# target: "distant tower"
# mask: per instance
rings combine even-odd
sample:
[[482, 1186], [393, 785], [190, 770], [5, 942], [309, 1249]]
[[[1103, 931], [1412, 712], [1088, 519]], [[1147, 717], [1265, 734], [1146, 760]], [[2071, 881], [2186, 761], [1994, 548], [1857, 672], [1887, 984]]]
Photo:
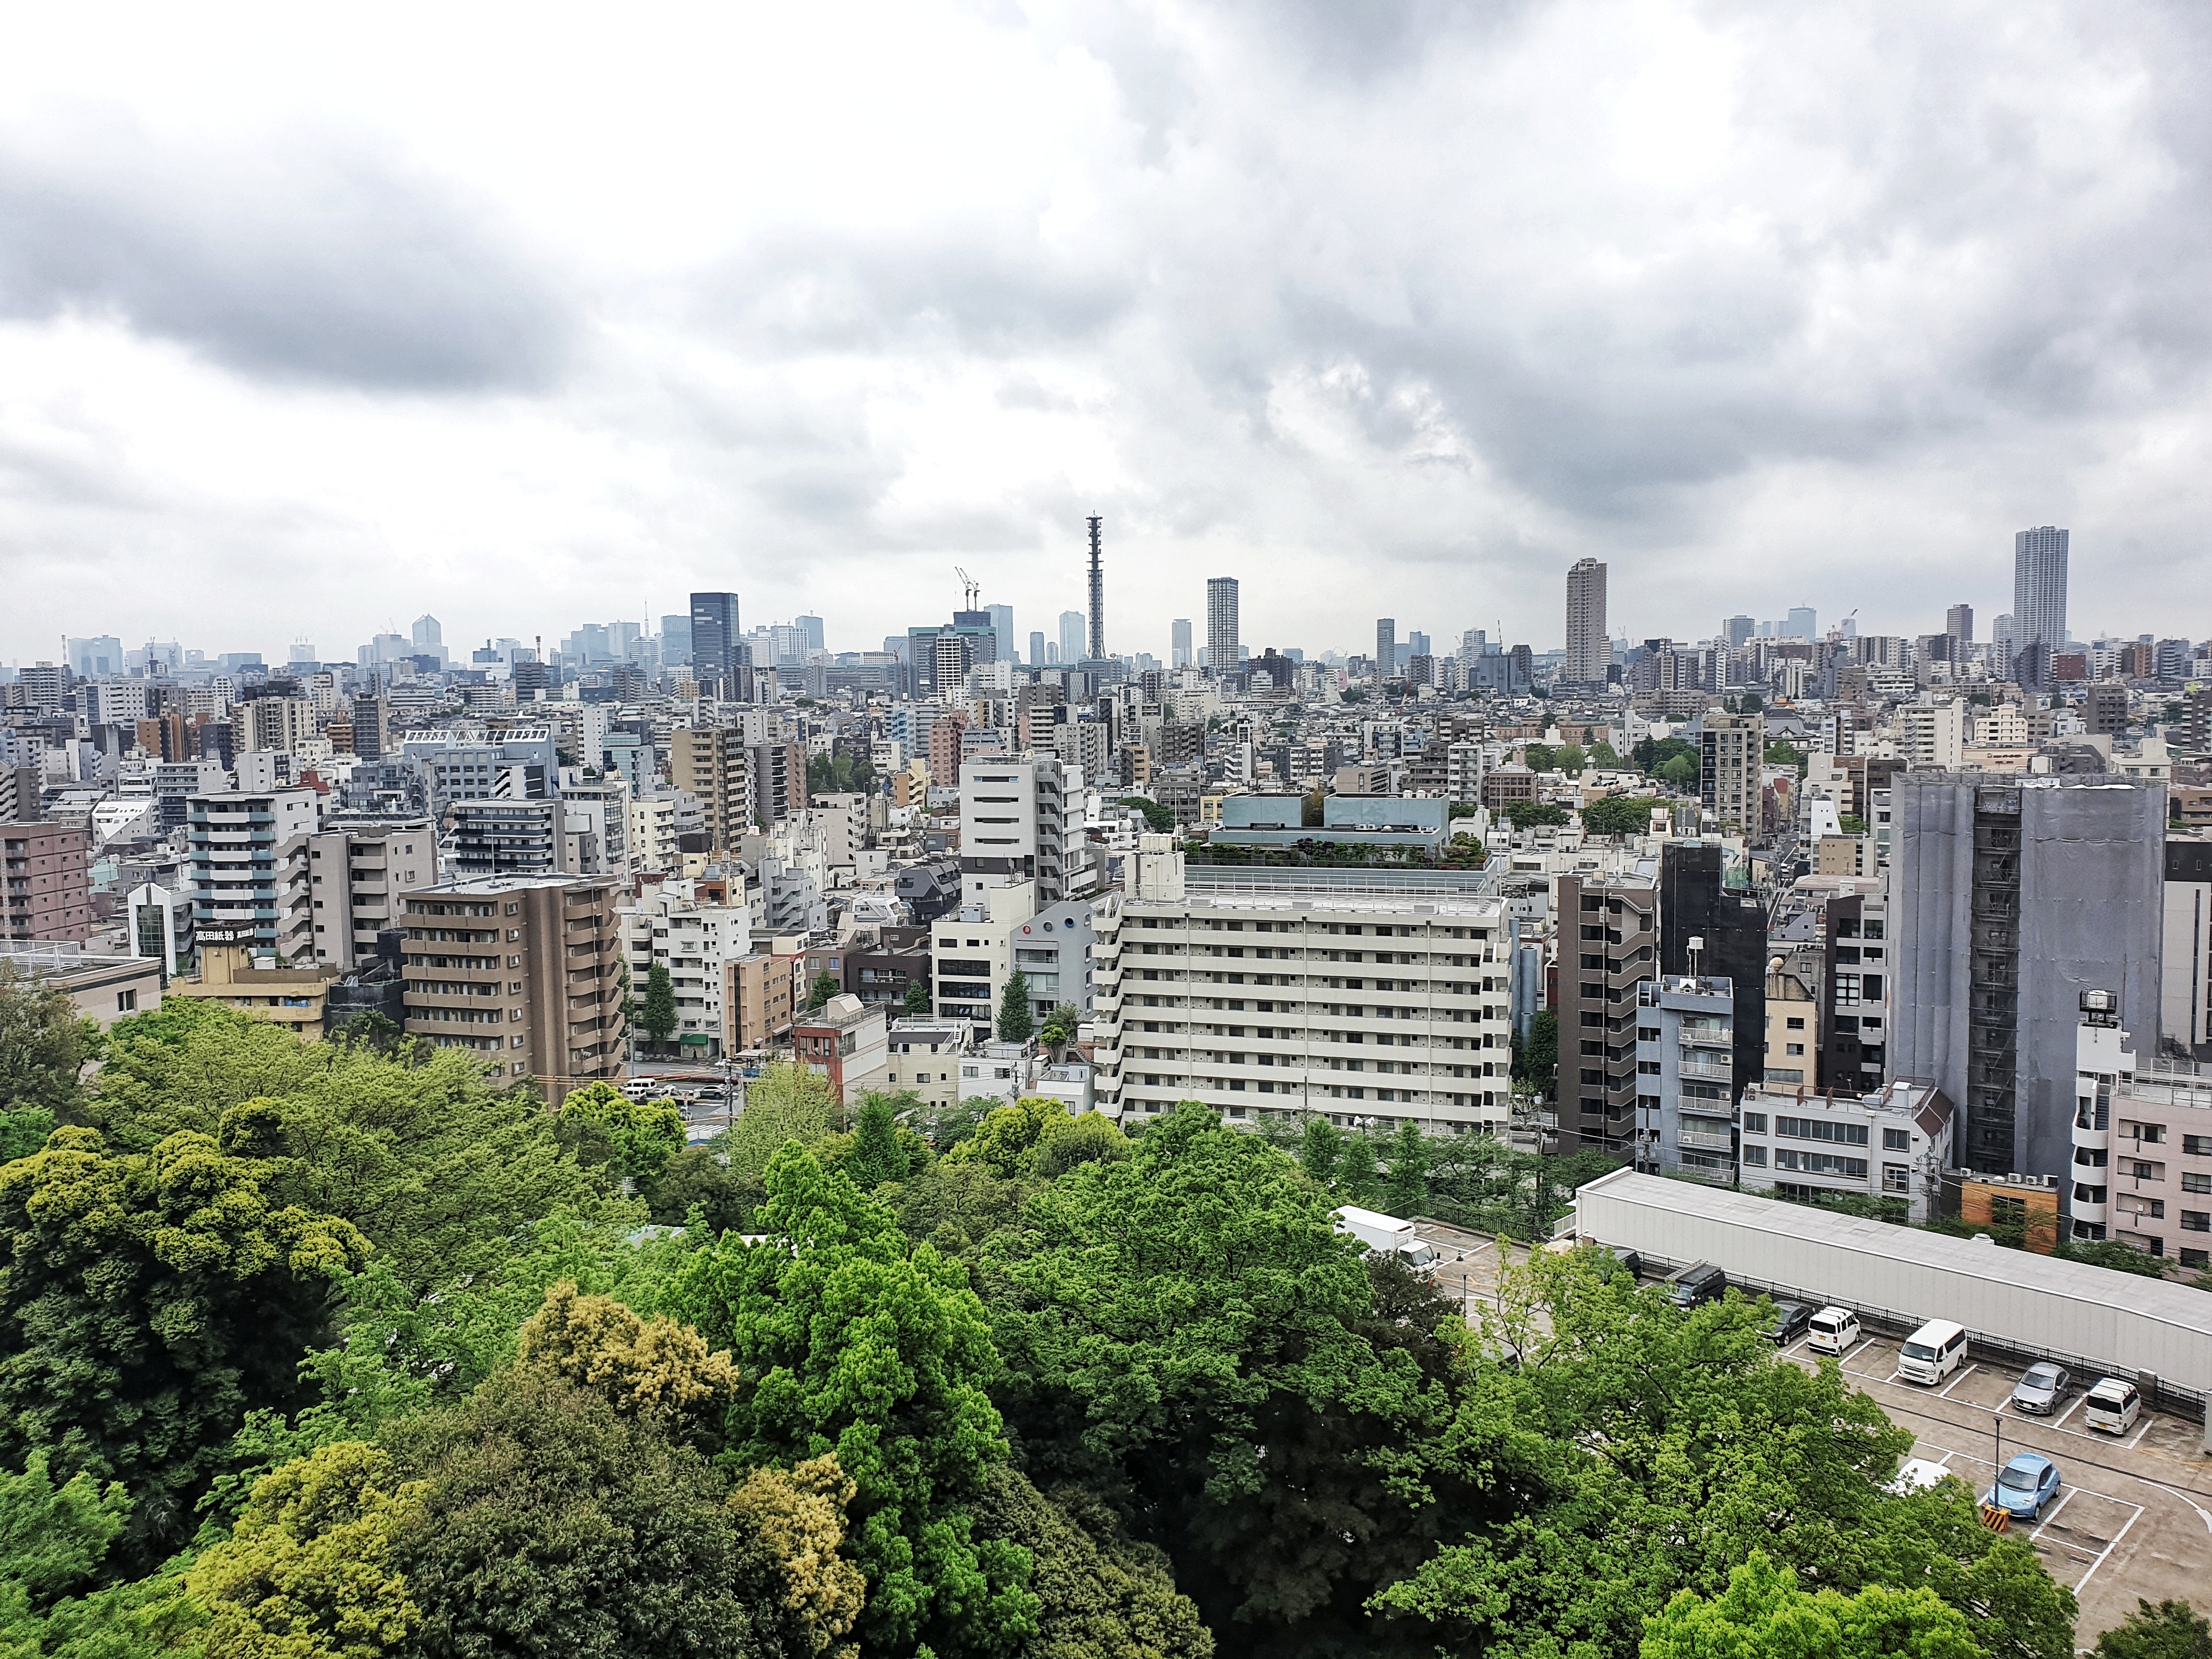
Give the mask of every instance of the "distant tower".
[[1965, 641], [1971, 641], [1973, 637], [1973, 613], [1971, 605], [1961, 603], [1949, 607], [1946, 614], [1946, 633], [1952, 637]]
[[1379, 681], [1391, 678], [1395, 673], [1396, 663], [1395, 618], [1379, 618], [1376, 623], [1376, 678]]
[[1192, 624], [1188, 618], [1177, 618], [1171, 621], [1170, 665], [1173, 670], [1193, 666], [1195, 661], [1193, 642]]
[[1571, 568], [1567, 580], [1566, 638], [1564, 678], [1571, 684], [1600, 686], [1606, 684], [1612, 659], [1611, 643], [1607, 629], [1607, 565], [1587, 556]]
[[1089, 636], [1090, 655], [1095, 660], [1104, 659], [1105, 649], [1102, 548], [1102, 517], [1093, 514], [1088, 520], [1089, 540]]
[[2067, 639], [2068, 572], [2070, 532], [2066, 529], [2047, 526], [2015, 533], [2014, 641], [2019, 646], [2041, 641], [2055, 651], [2063, 647]]
[[1233, 676], [1242, 663], [1239, 629], [1239, 583], [1234, 577], [1219, 577], [1207, 580], [1207, 666], [1218, 680]]

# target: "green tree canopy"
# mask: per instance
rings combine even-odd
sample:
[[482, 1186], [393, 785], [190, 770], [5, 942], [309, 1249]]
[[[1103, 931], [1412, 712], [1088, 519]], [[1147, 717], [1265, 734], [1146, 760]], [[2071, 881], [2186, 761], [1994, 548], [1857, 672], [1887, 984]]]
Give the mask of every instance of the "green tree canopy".
[[917, 975], [909, 980], [904, 996], [902, 1006], [906, 1016], [915, 1018], [926, 1017], [931, 1011], [931, 995], [927, 978]]
[[731, 1350], [744, 1379], [728, 1419], [732, 1456], [744, 1463], [790, 1464], [833, 1453], [854, 1483], [853, 1549], [870, 1586], [860, 1634], [870, 1654], [908, 1655], [925, 1643], [941, 1653], [1009, 1654], [1035, 1626], [1037, 1601], [1025, 1588], [1030, 1560], [1020, 1547], [976, 1534], [967, 1505], [981, 1493], [987, 1471], [1006, 1455], [1000, 1419], [984, 1388], [998, 1365], [986, 1321], [963, 1269], [927, 1243], [908, 1247], [890, 1210], [798, 1146], [786, 1146], [772, 1158], [757, 1225], [774, 1237], [751, 1245], [727, 1237], [691, 1258], [670, 1289], [668, 1302], [714, 1345]]
[[928, 1164], [931, 1156], [928, 1146], [915, 1133], [898, 1121], [900, 1114], [920, 1106], [914, 1095], [864, 1094], [858, 1111], [856, 1129], [837, 1164], [861, 1191], [871, 1192], [887, 1183], [904, 1182]]
[[1164, 1547], [1214, 1629], [1237, 1620], [1273, 1653], [1368, 1642], [1377, 1633], [1359, 1607], [1365, 1595], [1422, 1558], [1431, 1537], [1429, 1506], [1387, 1489], [1376, 1464], [1420, 1431], [1425, 1382], [1407, 1352], [1380, 1350], [1356, 1328], [1368, 1316], [1373, 1291], [1356, 1243], [1334, 1230], [1331, 1205], [1291, 1160], [1256, 1136], [1224, 1128], [1210, 1111], [1187, 1102], [1136, 1139], [1127, 1159], [1085, 1164], [1034, 1196], [1021, 1230], [991, 1246], [1015, 1294], [996, 1317], [1012, 1374], [1003, 1393], [1035, 1468], [1112, 1493], [1142, 1538]]
[[232, 1154], [208, 1135], [179, 1132], [144, 1154], [115, 1152], [95, 1130], [58, 1129], [46, 1151], [0, 1169], [0, 1251], [10, 1266], [0, 1282], [0, 1454], [14, 1459], [44, 1451], [61, 1474], [120, 1480], [135, 1498], [125, 1553], [143, 1567], [189, 1531], [192, 1505], [222, 1464], [225, 1447], [249, 1410], [297, 1401], [299, 1358], [329, 1337], [331, 1276], [363, 1266], [368, 1243], [346, 1221], [270, 1200], [270, 1164]]
[[1695, 791], [1700, 782], [1701, 772], [1699, 761], [1692, 755], [1681, 754], [1662, 762], [1656, 768], [1656, 775], [1672, 787], [1686, 793]]
[[1710, 1600], [1686, 1589], [1646, 1625], [1639, 1659], [1709, 1659], [1723, 1654], [1736, 1659], [1983, 1659], [1966, 1619], [1924, 1586], [1899, 1591], [1875, 1584], [1847, 1597], [1831, 1589], [1810, 1595], [1799, 1588], [1796, 1575], [1758, 1550], [1732, 1571], [1725, 1593]]
[[1008, 978], [1001, 997], [997, 1022], [997, 1036], [1001, 1042], [1027, 1043], [1035, 1030], [1035, 1018], [1030, 1005], [1030, 982], [1026, 975], [1018, 969]]
[[1652, 810], [1669, 807], [1672, 803], [1659, 798], [1635, 796], [1610, 796], [1585, 805], [1580, 814], [1583, 830], [1590, 835], [1614, 836], [1648, 834]]
[[1171, 834], [1175, 827], [1174, 815], [1171, 809], [1147, 797], [1130, 794], [1120, 799], [1118, 805], [1139, 811], [1152, 833]]
[[[46, 1113], [49, 1129], [52, 1115], [74, 1106], [80, 1098], [79, 1072], [94, 1051], [94, 1034], [66, 993], [48, 986], [10, 960], [0, 960], [0, 1112], [13, 1114], [33, 1111]], [[0, 1134], [6, 1133], [5, 1120], [0, 1120]]]
[[810, 985], [805, 1005], [808, 1012], [819, 1012], [832, 999], [841, 994], [841, 987], [836, 976], [825, 969], [818, 973]]
[[826, 1078], [796, 1063], [784, 1062], [766, 1066], [762, 1076], [747, 1083], [744, 1108], [729, 1139], [729, 1169], [733, 1177], [763, 1176], [776, 1152], [789, 1141], [809, 1146], [830, 1131], [836, 1110], [835, 1095]]
[[2212, 1622], [2196, 1612], [2187, 1601], [2166, 1600], [2154, 1606], [2138, 1597], [2138, 1607], [2120, 1624], [2100, 1634], [2094, 1651], [2098, 1659], [2212, 1659]]
[[659, 1181], [670, 1158], [684, 1146], [687, 1131], [681, 1112], [669, 1101], [637, 1102], [610, 1083], [598, 1081], [570, 1092], [562, 1102], [559, 1115], [566, 1123], [594, 1125], [605, 1131], [611, 1148], [613, 1164], [623, 1176], [643, 1188]]
[[1517, 800], [1506, 803], [1502, 811], [1514, 829], [1517, 830], [1535, 827], [1564, 825], [1570, 821], [1571, 815], [1566, 808], [1553, 803], [1528, 800]]
[[1579, 775], [1589, 760], [1586, 751], [1577, 744], [1562, 744], [1553, 751], [1553, 766], [1570, 775]]
[[648, 969], [646, 985], [636, 1021], [652, 1042], [663, 1045], [676, 1030], [680, 1021], [672, 979], [666, 964], [655, 961]]

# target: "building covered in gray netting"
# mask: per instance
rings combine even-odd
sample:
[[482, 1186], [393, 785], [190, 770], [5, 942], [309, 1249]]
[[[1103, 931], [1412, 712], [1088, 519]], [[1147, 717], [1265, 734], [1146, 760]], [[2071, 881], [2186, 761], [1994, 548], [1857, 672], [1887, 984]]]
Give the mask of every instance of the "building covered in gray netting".
[[1896, 978], [1891, 1076], [1929, 1077], [1960, 1107], [1957, 1157], [1964, 1168], [2069, 1178], [2076, 1031], [2082, 991], [2117, 992], [2122, 1018], [2150, 1052], [2160, 1015], [2165, 785], [2108, 776], [2036, 776], [1953, 772], [1907, 772], [1893, 779], [1891, 919]]

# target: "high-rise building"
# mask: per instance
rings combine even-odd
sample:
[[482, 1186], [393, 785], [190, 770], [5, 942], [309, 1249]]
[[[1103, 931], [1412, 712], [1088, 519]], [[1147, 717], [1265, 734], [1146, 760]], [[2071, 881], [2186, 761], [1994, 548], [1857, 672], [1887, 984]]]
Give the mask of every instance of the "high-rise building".
[[729, 849], [756, 826], [752, 762], [742, 731], [727, 727], [679, 727], [672, 733], [670, 753], [671, 781], [674, 787], [698, 801], [705, 829], [714, 849]]
[[1058, 617], [1058, 635], [1059, 661], [1064, 665], [1073, 665], [1084, 659], [1086, 649], [1087, 622], [1083, 611], [1064, 611]]
[[694, 674], [703, 693], [730, 701], [750, 701], [750, 676], [739, 626], [739, 599], [735, 592], [701, 592], [691, 594], [690, 640]]
[[1817, 620], [1815, 609], [1809, 607], [1793, 607], [1788, 612], [1784, 631], [1786, 637], [1811, 641], [1817, 636]]
[[1973, 637], [1973, 611], [1971, 605], [1961, 603], [1949, 607], [1946, 613], [1945, 632], [1951, 638], [1964, 641], [1971, 641]]
[[556, 876], [477, 878], [428, 886], [403, 896], [405, 1030], [431, 1043], [475, 1049], [509, 1079], [533, 1078], [555, 1105], [575, 1087], [621, 1075], [626, 1036], [622, 989], [621, 884], [611, 880]]
[[416, 654], [428, 654], [443, 658], [442, 634], [441, 623], [433, 616], [426, 613], [415, 620], [410, 629], [411, 643]]
[[94, 927], [90, 868], [92, 831], [85, 823], [10, 822], [0, 826], [0, 941], [88, 941]]
[[1013, 609], [1011, 605], [994, 604], [985, 607], [994, 634], [996, 653], [994, 660], [1010, 663], [1016, 660], [1014, 619]]
[[1375, 670], [1378, 680], [1392, 678], [1396, 672], [1397, 654], [1395, 617], [1377, 619], [1376, 631]]
[[1061, 768], [1056, 758], [1020, 761], [970, 760], [959, 769], [963, 888], [1000, 886], [1027, 880], [1036, 882], [1036, 905], [1057, 904], [1065, 896], [1063, 855], [1065, 804]]
[[1702, 804], [1724, 830], [1731, 828], [1756, 841], [1760, 830], [1761, 775], [1764, 757], [1763, 714], [1734, 714], [1709, 711], [1702, 716], [1700, 744]]
[[1566, 646], [1562, 677], [1571, 684], [1601, 686], [1607, 683], [1612, 659], [1607, 615], [1607, 565], [1588, 556], [1577, 562], [1567, 573]]
[[2066, 1176], [2071, 1156], [2075, 1032], [2083, 988], [2110, 989], [2119, 997], [2119, 1016], [2154, 1048], [2160, 1015], [2165, 787], [2106, 775], [2005, 777], [1972, 773], [1902, 772], [1892, 780], [1892, 961], [1895, 986], [1891, 1077], [1927, 1077], [1965, 1111], [1958, 1154], [1963, 1167], [1989, 1173]]
[[[820, 616], [805, 615], [794, 617], [793, 625], [799, 630], [804, 641], [805, 649], [808, 651], [826, 650], [826, 636], [823, 619]], [[1011, 611], [1008, 611], [1008, 622], [1011, 628]], [[994, 612], [1006, 607], [993, 607]]]
[[1662, 848], [1660, 877], [1660, 975], [1698, 979], [1725, 988], [1730, 1001], [1734, 1036], [1731, 1083], [1737, 1094], [1763, 1073], [1765, 1021], [1766, 912], [1761, 900], [1750, 890], [1729, 886], [1722, 847], [1703, 841], [1667, 842]]
[[289, 789], [260, 793], [220, 791], [191, 799], [187, 812], [187, 846], [196, 907], [195, 933], [204, 943], [260, 946], [288, 962], [308, 956], [313, 949], [307, 839], [319, 827], [319, 797], [313, 789]]
[[1207, 609], [1208, 665], [1216, 678], [1233, 677], [1241, 663], [1238, 580], [1232, 577], [1217, 577], [1207, 580]]
[[1739, 615], [1725, 619], [1723, 628], [1723, 635], [1728, 646], [1732, 649], [1745, 645], [1753, 637], [1756, 627], [1755, 620], [1749, 616]]
[[1032, 630], [1029, 637], [1028, 665], [1031, 667], [1042, 667], [1047, 661], [1047, 640], [1042, 630]]
[[125, 653], [118, 636], [97, 636], [90, 638], [67, 638], [65, 642], [68, 666], [77, 677], [88, 678], [125, 672]]
[[1562, 876], [1558, 881], [1559, 948], [1556, 993], [1558, 1042], [1557, 1097], [1561, 1151], [1595, 1149], [1626, 1159], [1635, 1152], [1638, 1105], [1637, 1007], [1638, 982], [1656, 976], [1660, 938], [1657, 884], [1650, 878]]
[[1184, 617], [1171, 620], [1170, 669], [1180, 669], [1195, 665], [1191, 621]]
[[2041, 641], [2054, 651], [2065, 645], [2069, 530], [2047, 526], [2016, 532], [2013, 641], [2016, 647]]

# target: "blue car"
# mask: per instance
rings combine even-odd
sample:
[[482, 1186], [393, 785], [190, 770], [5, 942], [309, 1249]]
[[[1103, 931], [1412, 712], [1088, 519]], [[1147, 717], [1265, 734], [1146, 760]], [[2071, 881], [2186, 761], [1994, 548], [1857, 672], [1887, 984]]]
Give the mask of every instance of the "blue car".
[[2058, 1468], [2051, 1460], [2039, 1454], [2026, 1451], [2012, 1457], [1983, 1500], [1985, 1504], [2004, 1510], [2014, 1516], [2039, 1521], [2043, 1510], [2056, 1498], [2062, 1485]]

